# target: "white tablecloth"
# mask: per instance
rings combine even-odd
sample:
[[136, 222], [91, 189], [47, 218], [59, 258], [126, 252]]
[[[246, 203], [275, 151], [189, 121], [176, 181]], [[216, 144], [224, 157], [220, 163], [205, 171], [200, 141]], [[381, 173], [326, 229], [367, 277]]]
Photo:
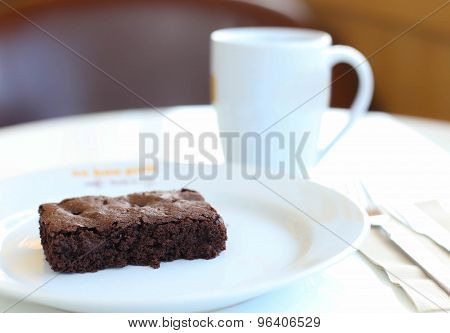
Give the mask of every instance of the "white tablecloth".
[[[373, 112], [359, 122], [332, 150], [319, 165], [310, 172], [314, 180], [330, 186], [360, 177], [365, 179], [378, 194], [396, 200], [422, 199], [447, 196], [450, 200], [450, 155], [423, 137], [386, 114]], [[177, 127], [161, 115], [149, 110], [129, 110], [64, 118], [27, 124], [0, 129], [0, 149], [2, 160], [0, 167], [0, 179], [18, 175], [28, 172], [58, 167], [117, 161], [138, 162], [138, 132], [179, 131]], [[402, 312], [415, 310], [400, 289], [390, 284], [382, 272], [356, 253], [346, 259], [323, 271], [282, 289], [223, 310], [227, 312], [370, 312]], [[192, 132], [197, 133], [206, 130], [215, 130], [215, 112], [208, 106], [180, 107], [165, 109], [166, 114]], [[337, 132], [346, 120], [346, 112], [335, 110], [324, 115], [323, 142]], [[31, 304], [25, 301], [14, 307], [13, 311], [21, 312], [26, 311], [46, 312], [59, 310], [36, 304]], [[0, 308], [5, 308], [16, 301], [0, 295]]]

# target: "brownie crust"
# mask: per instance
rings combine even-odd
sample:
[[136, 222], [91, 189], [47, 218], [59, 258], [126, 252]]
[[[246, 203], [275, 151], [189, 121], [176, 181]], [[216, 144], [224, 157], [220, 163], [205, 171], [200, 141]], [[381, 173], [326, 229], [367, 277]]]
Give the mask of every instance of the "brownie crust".
[[132, 265], [150, 266], [159, 269], [160, 262], [178, 259], [213, 259], [226, 248], [227, 233], [223, 220], [217, 212], [198, 192], [186, 188], [175, 191], [157, 191], [138, 193], [118, 197], [88, 196], [66, 199], [58, 203], [46, 203], [39, 207], [39, 225], [41, 241], [46, 259], [55, 272], [94, 272], [102, 269]]

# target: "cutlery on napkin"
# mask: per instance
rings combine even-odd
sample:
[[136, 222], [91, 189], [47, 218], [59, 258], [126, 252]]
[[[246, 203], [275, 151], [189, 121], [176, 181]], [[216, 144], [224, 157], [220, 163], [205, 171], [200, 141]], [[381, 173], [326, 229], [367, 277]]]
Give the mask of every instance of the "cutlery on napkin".
[[[437, 284], [424, 273], [424, 271], [391, 241], [380, 228], [374, 227], [368, 236], [360, 247], [361, 252], [371, 263], [384, 270], [389, 280], [395, 285], [399, 286], [404, 292], [419, 312], [450, 311], [450, 299], [447, 293]], [[421, 235], [417, 235], [416, 242], [420, 242], [424, 246], [436, 247], [434, 243], [427, 238]], [[445, 250], [438, 248], [439, 252]], [[442, 253], [441, 259], [446, 254]]]
[[[434, 253], [415, 240], [415, 237], [411, 237], [411, 234], [407, 232], [406, 227], [391, 220], [374, 202], [366, 187], [360, 182], [360, 195], [365, 203], [365, 209], [370, 217], [371, 225], [381, 227], [387, 234], [390, 239], [401, 249], [432, 279], [448, 294], [450, 294], [450, 266], [446, 266], [438, 259]], [[410, 226], [410, 222], [405, 216], [412, 216], [415, 220], [421, 215], [414, 211], [411, 213], [407, 211], [410, 206], [412, 210], [413, 204], [409, 205], [404, 205], [402, 209], [404, 220], [402, 221], [405, 226]], [[423, 223], [437, 224], [431, 218], [422, 213], [427, 218], [422, 220]], [[423, 230], [427, 229], [419, 226], [419, 220], [414, 221], [416, 228], [412, 228], [415, 232], [417, 228]], [[426, 235], [421, 232], [420, 234]]]
[[361, 252], [374, 264], [384, 269], [390, 280], [401, 287], [413, 302], [418, 311], [424, 312], [429, 311], [450, 310], [449, 288], [450, 284], [450, 258], [448, 252], [423, 235], [417, 233], [408, 227], [382, 211], [372, 200], [370, 195], [361, 183], [347, 188], [347, 192], [366, 213], [366, 217], [372, 223], [373, 227], [369, 236], [360, 248]]
[[402, 225], [396, 224], [391, 221], [389, 216], [383, 214], [373, 216], [369, 219], [372, 226], [379, 226], [387, 233], [389, 238], [403, 251], [433, 280], [448, 294], [450, 294], [450, 267], [445, 266], [441, 261], [434, 253], [430, 251], [424, 246], [413, 238], [408, 237], [408, 233], [404, 230]]

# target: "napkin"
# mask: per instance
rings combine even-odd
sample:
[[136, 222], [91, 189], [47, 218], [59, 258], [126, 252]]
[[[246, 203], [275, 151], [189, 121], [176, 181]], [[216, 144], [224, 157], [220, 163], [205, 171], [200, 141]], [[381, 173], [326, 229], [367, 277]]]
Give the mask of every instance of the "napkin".
[[[422, 269], [416, 264], [398, 247], [389, 238], [383, 230], [378, 227], [372, 227], [369, 235], [360, 247], [360, 250], [371, 262], [385, 271], [390, 281], [402, 288], [419, 312], [444, 311], [450, 311], [450, 298], [444, 290], [424, 273]], [[414, 244], [420, 243], [425, 247], [446, 266], [450, 268], [450, 258], [449, 253], [426, 236], [416, 233], [412, 229], [404, 228], [407, 238]], [[396, 224], [399, 227], [403, 224], [394, 218], [390, 217], [388, 223]], [[370, 222], [371, 217], [368, 217]]]

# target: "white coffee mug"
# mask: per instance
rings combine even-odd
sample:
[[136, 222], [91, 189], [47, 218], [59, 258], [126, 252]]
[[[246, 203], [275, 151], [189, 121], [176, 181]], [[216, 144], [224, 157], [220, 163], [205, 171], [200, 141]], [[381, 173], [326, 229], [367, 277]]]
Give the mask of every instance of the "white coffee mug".
[[[308, 136], [302, 150], [302, 159], [308, 167], [314, 165], [343, 132], [350, 127], [357, 118], [365, 114], [370, 104], [373, 93], [373, 77], [371, 69], [365, 57], [357, 50], [349, 46], [333, 45], [331, 36], [325, 32], [307, 29], [272, 27], [246, 27], [215, 30], [211, 36], [211, 94], [212, 102], [217, 111], [220, 132], [236, 132], [242, 135], [249, 132], [259, 133], [263, 136], [275, 132], [279, 135], [297, 134], [294, 144], [299, 145], [307, 132]], [[348, 125], [327, 147], [321, 150], [317, 146], [317, 142], [322, 114], [329, 108], [330, 98], [332, 67], [341, 62], [347, 63], [354, 67], [359, 79], [359, 84], [355, 99], [351, 107], [351, 115]], [[272, 160], [278, 161], [292, 157], [293, 150], [287, 152], [288, 137], [283, 150], [279, 147], [271, 148]], [[242, 162], [243, 156], [242, 147], [236, 143], [226, 156], [229, 161]], [[253, 148], [247, 149], [246, 154], [254, 154]]]

